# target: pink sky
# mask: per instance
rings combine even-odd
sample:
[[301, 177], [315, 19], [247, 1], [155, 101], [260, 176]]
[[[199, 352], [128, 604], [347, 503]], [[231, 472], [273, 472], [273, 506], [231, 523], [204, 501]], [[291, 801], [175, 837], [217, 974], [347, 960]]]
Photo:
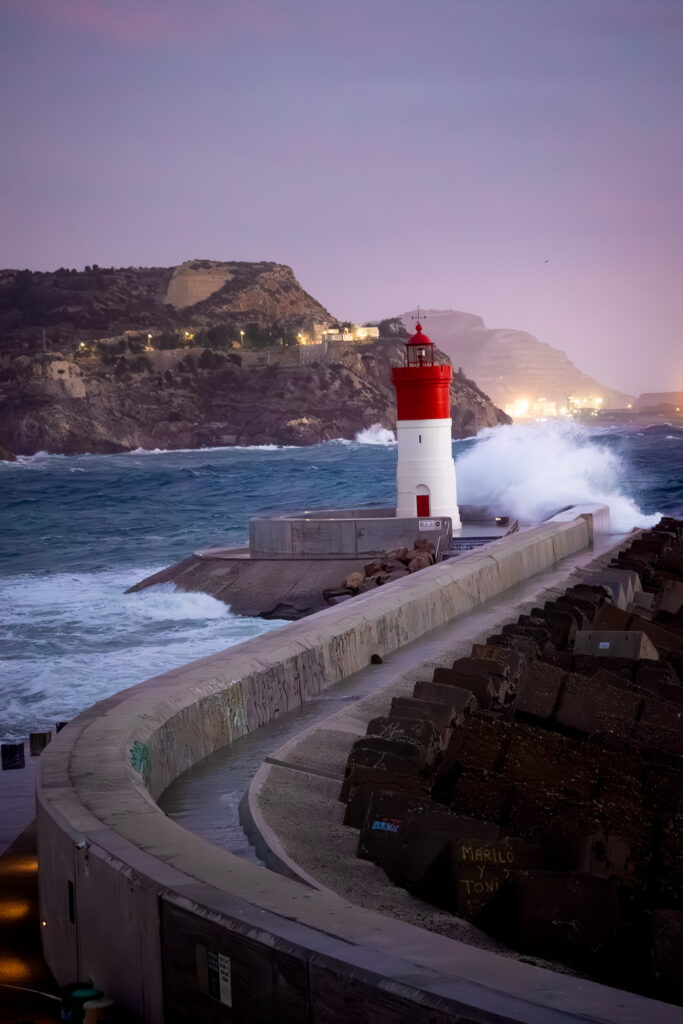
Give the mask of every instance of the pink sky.
[[340, 317], [360, 320], [394, 314], [416, 305], [460, 309], [482, 315], [490, 326], [520, 327], [565, 350], [584, 371], [627, 391], [683, 389], [683, 196], [679, 181], [683, 162], [683, 4], [676, 0], [377, 0], [249, 0], [5, 0], [0, 3], [3, 164], [0, 266], [51, 269], [63, 265], [172, 265], [190, 258], [276, 260], [292, 265], [302, 285]]

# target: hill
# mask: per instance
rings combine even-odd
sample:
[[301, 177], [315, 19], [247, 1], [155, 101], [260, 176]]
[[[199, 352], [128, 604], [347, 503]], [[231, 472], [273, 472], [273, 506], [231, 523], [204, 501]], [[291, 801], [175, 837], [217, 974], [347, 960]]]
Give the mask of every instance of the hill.
[[[490, 329], [480, 316], [451, 310], [426, 310], [425, 330], [449, 356], [456, 367], [461, 365], [499, 407], [514, 406], [521, 398], [532, 403], [543, 398], [550, 403], [556, 403], [558, 412], [567, 405], [567, 397], [571, 395], [579, 398], [600, 397], [603, 407], [623, 408], [634, 402], [634, 398], [602, 384], [579, 370], [563, 352], [523, 331], [511, 329]], [[404, 314], [400, 318], [410, 331], [414, 326], [415, 310]]]
[[[124, 451], [139, 448], [191, 448], [215, 445], [308, 444], [334, 438], [350, 438], [376, 423], [391, 429], [395, 426], [395, 399], [390, 370], [403, 359], [403, 338], [390, 331], [372, 344], [299, 345], [300, 334], [310, 341], [321, 324], [335, 322], [326, 309], [301, 288], [289, 267], [271, 263], [246, 264], [195, 260], [175, 268], [61, 270], [51, 273], [0, 271], [0, 326], [5, 338], [0, 362], [0, 444], [20, 455], [42, 450], [65, 454]], [[469, 437], [482, 428], [509, 420], [472, 381], [456, 373], [452, 387], [454, 437]]]
[[4, 352], [38, 352], [45, 342], [50, 349], [73, 351], [80, 344], [126, 332], [199, 330], [220, 324], [234, 330], [250, 325], [282, 334], [311, 329], [312, 323], [334, 319], [324, 307], [303, 290], [289, 267], [271, 262], [250, 263], [195, 260], [171, 268], [101, 268], [96, 265], [79, 271], [62, 268], [53, 272], [0, 270], [0, 335]]

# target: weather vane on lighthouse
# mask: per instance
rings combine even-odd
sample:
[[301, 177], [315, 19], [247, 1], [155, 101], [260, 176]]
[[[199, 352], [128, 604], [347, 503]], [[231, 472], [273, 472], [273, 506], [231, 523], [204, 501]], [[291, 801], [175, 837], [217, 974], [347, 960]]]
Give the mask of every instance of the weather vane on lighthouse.
[[396, 517], [451, 517], [453, 530], [459, 529], [461, 524], [457, 501], [455, 469], [452, 453], [450, 402], [450, 385], [453, 374], [451, 364], [434, 363], [434, 344], [422, 329], [420, 309], [418, 305], [415, 333], [405, 345], [404, 366], [391, 369], [397, 397], [397, 436], [398, 452]]

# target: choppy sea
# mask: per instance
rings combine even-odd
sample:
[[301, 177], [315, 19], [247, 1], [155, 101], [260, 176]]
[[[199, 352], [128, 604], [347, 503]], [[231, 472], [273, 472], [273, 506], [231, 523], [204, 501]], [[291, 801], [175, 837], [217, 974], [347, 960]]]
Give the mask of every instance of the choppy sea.
[[[0, 739], [15, 739], [72, 717], [97, 700], [158, 673], [278, 627], [281, 623], [236, 616], [224, 604], [202, 594], [183, 594], [165, 586], [125, 596], [127, 586], [203, 546], [245, 544], [250, 514], [307, 508], [392, 504], [395, 494], [396, 446], [389, 431], [371, 427], [352, 441], [332, 441], [308, 447], [219, 448], [187, 451], [138, 451], [117, 455], [54, 456], [43, 452], [0, 467]], [[489, 429], [474, 439], [453, 443], [460, 502], [487, 505], [531, 523], [570, 503], [599, 499], [610, 505], [616, 530], [656, 521], [657, 513], [683, 517], [683, 429], [665, 426], [639, 430], [617, 428], [589, 429], [574, 423], [550, 423]]]

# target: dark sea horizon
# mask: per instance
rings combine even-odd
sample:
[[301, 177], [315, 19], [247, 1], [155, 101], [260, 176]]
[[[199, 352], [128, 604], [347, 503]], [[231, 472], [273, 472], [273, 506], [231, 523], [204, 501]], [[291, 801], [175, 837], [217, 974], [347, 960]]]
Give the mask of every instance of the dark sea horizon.
[[[129, 453], [114, 455], [57, 456], [41, 453], [0, 465], [0, 504], [4, 541], [0, 550], [0, 599], [2, 603], [2, 649], [0, 653], [0, 739], [15, 739], [71, 718], [94, 702], [149, 677], [280, 626], [279, 622], [236, 616], [222, 603], [204, 594], [185, 594], [164, 586], [125, 596], [126, 587], [203, 546], [240, 546], [247, 542], [249, 515], [300, 509], [391, 505], [395, 498], [396, 446], [391, 433], [376, 426], [359, 434], [354, 442], [338, 440], [300, 448], [271, 446]], [[683, 518], [683, 430], [666, 425], [649, 428], [588, 428], [573, 422], [549, 422], [525, 426], [499, 427], [453, 445], [460, 503], [483, 504], [532, 524], [561, 507], [589, 500], [609, 504], [616, 532], [654, 523], [660, 513]]]

